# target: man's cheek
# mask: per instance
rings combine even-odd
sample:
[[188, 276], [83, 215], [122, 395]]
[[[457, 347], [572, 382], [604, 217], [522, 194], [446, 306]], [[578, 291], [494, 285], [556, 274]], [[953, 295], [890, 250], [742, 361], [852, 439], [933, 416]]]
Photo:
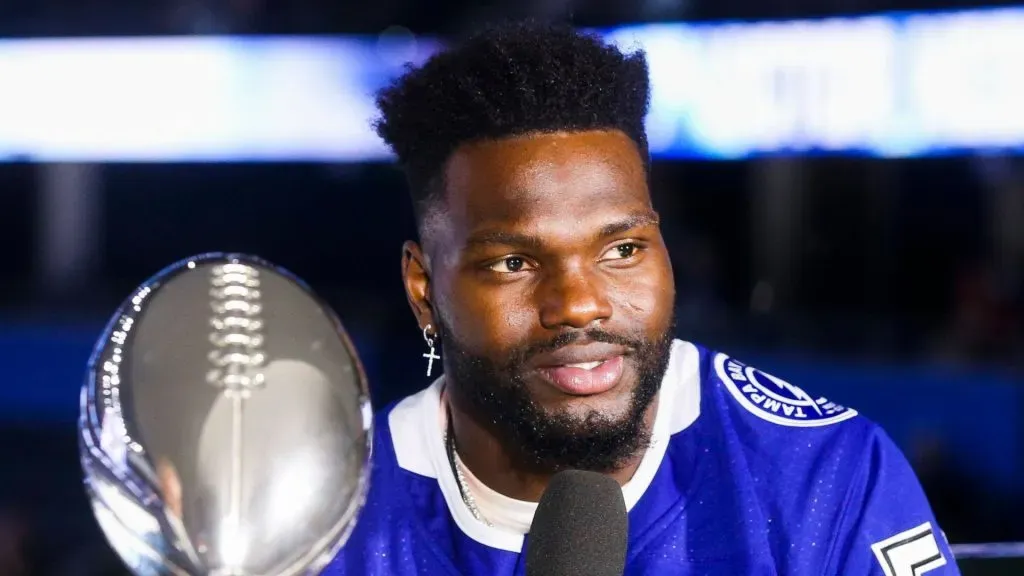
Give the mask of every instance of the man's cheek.
[[535, 323], [536, 313], [515, 300], [495, 298], [468, 306], [460, 312], [459, 321], [472, 330], [474, 339], [480, 342], [485, 342], [489, 349], [500, 349], [509, 347], [529, 338], [532, 327]]

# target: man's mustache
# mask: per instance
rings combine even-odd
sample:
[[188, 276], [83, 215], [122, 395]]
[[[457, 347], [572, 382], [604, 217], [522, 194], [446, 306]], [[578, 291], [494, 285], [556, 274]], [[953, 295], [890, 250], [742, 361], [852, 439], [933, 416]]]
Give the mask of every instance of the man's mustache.
[[597, 342], [618, 345], [627, 348], [631, 354], [645, 347], [645, 340], [632, 338], [594, 328], [592, 329], [561, 333], [549, 340], [532, 344], [514, 354], [511, 364], [515, 365], [525, 363], [531, 358], [537, 355], [556, 351], [563, 347], [582, 342]]

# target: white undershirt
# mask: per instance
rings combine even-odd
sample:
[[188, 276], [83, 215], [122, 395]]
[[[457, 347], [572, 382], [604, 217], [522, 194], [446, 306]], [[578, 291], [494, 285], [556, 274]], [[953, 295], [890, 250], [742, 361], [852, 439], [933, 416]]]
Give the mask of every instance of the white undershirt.
[[456, 451], [455, 458], [456, 462], [460, 469], [482, 517], [496, 528], [517, 534], [524, 535], [528, 533], [538, 505], [537, 503], [510, 498], [492, 489], [479, 480], [461, 460]]

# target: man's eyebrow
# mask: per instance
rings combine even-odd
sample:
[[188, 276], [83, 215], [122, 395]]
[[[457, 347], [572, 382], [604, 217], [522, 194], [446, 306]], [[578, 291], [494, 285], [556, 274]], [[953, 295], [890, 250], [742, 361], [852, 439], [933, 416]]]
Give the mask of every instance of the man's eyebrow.
[[604, 238], [624, 233], [634, 229], [649, 226], [657, 226], [659, 222], [658, 214], [648, 211], [646, 212], [638, 212], [631, 214], [620, 220], [608, 224], [602, 227], [599, 237]]
[[[543, 243], [540, 238], [522, 233], [496, 229], [494, 230], [484, 230], [470, 235], [466, 242], [466, 246], [474, 246], [499, 245], [539, 249]], [[602, 226], [596, 238], [605, 238], [623, 233], [637, 228], [659, 224], [659, 219], [657, 214], [653, 212], [637, 212]]]
[[514, 232], [499, 230], [486, 230], [472, 234], [466, 241], [466, 246], [475, 246], [498, 245], [513, 246], [531, 248], [538, 248], [541, 244], [539, 238], [525, 234]]

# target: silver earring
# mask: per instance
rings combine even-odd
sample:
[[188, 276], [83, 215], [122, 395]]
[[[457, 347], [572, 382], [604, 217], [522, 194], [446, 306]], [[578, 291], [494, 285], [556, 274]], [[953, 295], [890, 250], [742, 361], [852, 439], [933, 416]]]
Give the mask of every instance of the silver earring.
[[427, 372], [426, 373], [427, 377], [431, 377], [433, 361], [441, 358], [435, 354], [434, 336], [429, 333], [432, 327], [431, 324], [427, 324], [423, 330], [423, 336], [429, 348], [429, 352], [421, 355], [428, 360]]

